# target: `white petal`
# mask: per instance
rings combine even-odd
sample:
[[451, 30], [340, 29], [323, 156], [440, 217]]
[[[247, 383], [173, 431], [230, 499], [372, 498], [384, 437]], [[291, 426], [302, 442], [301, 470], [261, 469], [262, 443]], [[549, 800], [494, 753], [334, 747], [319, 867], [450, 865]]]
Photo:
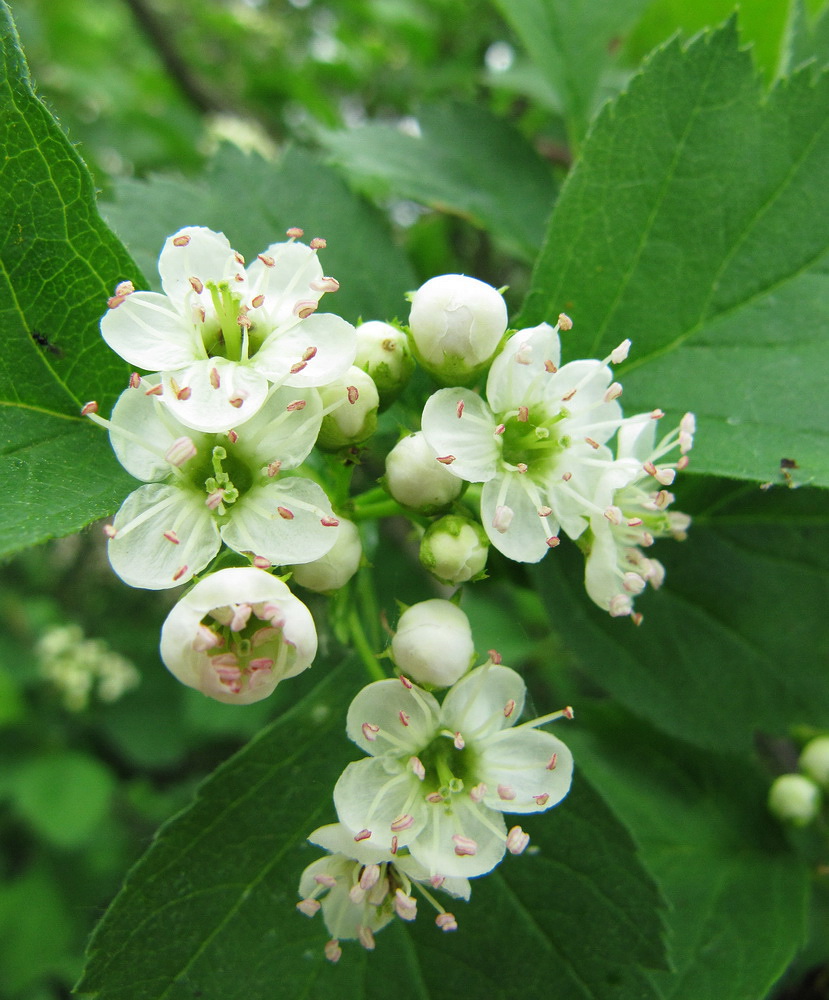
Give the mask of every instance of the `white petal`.
[[[505, 852], [506, 827], [502, 815], [481, 805], [474, 805], [468, 797], [462, 795], [453, 797], [451, 810], [441, 803], [427, 804], [427, 819], [425, 827], [408, 845], [413, 857], [429, 871], [430, 875], [470, 878], [490, 872], [501, 860]], [[456, 852], [455, 834], [474, 840], [477, 846], [475, 854], [459, 856]]]
[[[238, 430], [238, 441], [232, 450], [252, 468], [264, 468], [276, 461], [280, 462], [282, 470], [290, 470], [300, 465], [311, 451], [316, 441], [322, 421], [322, 403], [318, 392], [314, 388], [299, 389], [284, 387], [277, 390], [271, 389], [266, 400], [257, 413]], [[287, 409], [300, 401], [305, 403], [304, 407]]]
[[634, 459], [640, 464], [648, 460], [654, 449], [656, 428], [658, 421], [652, 418], [649, 412], [633, 416], [622, 421], [617, 438], [617, 459], [629, 458]]
[[[270, 245], [262, 254], [250, 263], [247, 270], [249, 300], [264, 294], [264, 301], [261, 306], [251, 309], [250, 316], [254, 322], [272, 328], [291, 321], [296, 315], [295, 308], [298, 302], [318, 302], [324, 292], [311, 287], [311, 282], [317, 282], [324, 274], [316, 252], [304, 244], [284, 242]], [[267, 266], [261, 257], [272, 258], [274, 266]]]
[[495, 419], [484, 401], [471, 390], [447, 388], [438, 391], [427, 400], [422, 414], [422, 430], [427, 441], [437, 456], [444, 457], [452, 455], [456, 460], [446, 467], [457, 477], [473, 482], [485, 482], [495, 475], [500, 454]]
[[608, 610], [612, 598], [623, 591], [622, 581], [618, 568], [618, 549], [609, 523], [603, 518], [596, 517], [592, 520], [593, 538], [590, 551], [585, 561], [585, 587], [589, 597], [601, 608]]
[[[418, 688], [407, 689], [399, 679], [389, 679], [371, 683], [362, 689], [353, 700], [348, 710], [346, 732], [349, 738], [368, 754], [381, 755], [391, 751], [406, 764], [409, 755], [415, 755], [433, 739], [439, 725], [440, 707], [433, 695]], [[395, 741], [380, 735], [374, 740], [368, 740], [363, 730], [364, 723], [378, 727]], [[400, 712], [405, 714], [408, 725], [401, 723]]]
[[[128, 497], [116, 515], [113, 523], [117, 533], [108, 543], [108, 555], [114, 571], [130, 586], [147, 589], [166, 589], [184, 584], [207, 565], [220, 549], [219, 533], [212, 515], [196, 493], [169, 484], [153, 483], [141, 487]], [[176, 544], [165, 538], [165, 532], [174, 531], [181, 543]]]
[[[265, 556], [273, 565], [288, 565], [308, 562], [321, 557], [332, 547], [336, 539], [335, 526], [326, 526], [321, 523], [322, 518], [334, 518], [330, 504], [323, 490], [313, 481], [296, 477], [291, 477], [253, 486], [231, 507], [231, 520], [221, 528], [222, 540], [237, 552]], [[292, 518], [284, 516], [279, 507], [292, 514]]]
[[149, 371], [157, 371], [179, 368], [207, 355], [201, 339], [195, 328], [166, 296], [152, 292], [137, 291], [129, 295], [116, 308], [108, 310], [101, 320], [101, 333], [106, 343], [128, 363]]
[[310, 843], [320, 846], [332, 853], [338, 853], [358, 861], [362, 864], [376, 864], [395, 861], [394, 856], [388, 851], [377, 847], [371, 839], [358, 841], [354, 841], [354, 834], [359, 831], [354, 831], [340, 823], [336, 823], [321, 827], [311, 833], [307, 838]]
[[[338, 818], [346, 826], [357, 831], [370, 830], [371, 836], [365, 839], [380, 850], [390, 850], [393, 836], [397, 837], [399, 846], [410, 844], [423, 828], [427, 812], [421, 784], [414, 774], [402, 764], [393, 769], [381, 758], [370, 757], [348, 764], [335, 785], [333, 796]], [[412, 815], [414, 823], [405, 830], [392, 831], [391, 825], [405, 813]]]
[[493, 361], [487, 381], [486, 395], [492, 409], [497, 413], [513, 410], [522, 405], [529, 405], [534, 401], [541, 398], [552, 375], [544, 367], [548, 362], [557, 368], [560, 358], [560, 343], [558, 335], [549, 324], [543, 323], [536, 327], [518, 331], [507, 342], [504, 348]]
[[[551, 408], [566, 407], [570, 415], [561, 425], [561, 431], [575, 440], [588, 436], [600, 444], [610, 439], [616, 432], [622, 420], [622, 409], [617, 401], [602, 402], [605, 393], [613, 378], [612, 371], [598, 361], [580, 360], [569, 363], [561, 368], [557, 374], [552, 376], [546, 387], [546, 395]], [[580, 386], [572, 398], [562, 403], [562, 397], [569, 394], [575, 386]]]
[[452, 732], [460, 731], [468, 743], [514, 725], [523, 711], [526, 688], [521, 676], [506, 666], [491, 663], [475, 669], [462, 678], [446, 695], [441, 712], [441, 719]]
[[[204, 284], [231, 279], [237, 274], [244, 274], [244, 267], [237, 260], [225, 235], [203, 227], [186, 227], [167, 239], [160, 255], [158, 266], [164, 292], [183, 312], [193, 296], [190, 278], [197, 278]], [[183, 242], [185, 238], [190, 238], [185, 245], [176, 245], [176, 241]]]
[[162, 399], [180, 421], [187, 426], [197, 430], [218, 433], [238, 427], [256, 414], [267, 396], [268, 380], [252, 367], [218, 357], [193, 363], [186, 368], [165, 372], [162, 378], [164, 389]]
[[[537, 506], [527, 489], [526, 474], [506, 472], [484, 484], [481, 502], [481, 518], [483, 526], [492, 544], [507, 557], [515, 561], [532, 563], [541, 560], [549, 549], [546, 539], [557, 534], [558, 524], [553, 516], [541, 517]], [[506, 530], [500, 531], [495, 526], [497, 509], [506, 505], [514, 514]]]
[[[478, 774], [489, 790], [482, 802], [494, 809], [510, 813], [528, 813], [542, 811], [556, 805], [569, 791], [572, 777], [573, 761], [569, 748], [560, 740], [549, 733], [539, 729], [522, 728], [498, 735], [480, 745], [476, 744], [479, 753]], [[502, 798], [498, 793], [499, 788], [511, 790], [515, 798]]]
[[[277, 328], [267, 339], [251, 359], [256, 368], [273, 381], [285, 377], [285, 384], [300, 387], [325, 385], [346, 373], [353, 363], [356, 355], [356, 332], [352, 325], [335, 314], [314, 314], [287, 328]], [[290, 374], [291, 367], [304, 363], [304, 359], [312, 350], [316, 352], [300, 371]]]
[[[427, 868], [409, 854], [395, 858], [395, 866], [413, 881], [422, 882], [428, 882], [431, 876]], [[440, 891], [453, 897], [468, 900], [471, 894], [471, 887], [468, 878], [454, 876], [456, 877], [446, 877], [439, 887]]]

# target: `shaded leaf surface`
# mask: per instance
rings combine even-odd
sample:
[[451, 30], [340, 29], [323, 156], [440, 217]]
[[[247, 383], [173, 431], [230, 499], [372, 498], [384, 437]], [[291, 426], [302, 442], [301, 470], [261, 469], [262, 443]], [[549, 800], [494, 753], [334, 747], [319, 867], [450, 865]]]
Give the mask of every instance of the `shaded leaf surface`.
[[581, 159], [562, 191], [519, 323], [525, 327], [567, 311], [575, 321], [564, 356], [603, 356], [627, 336], [633, 339], [632, 359], [618, 371], [625, 388], [626, 413], [658, 407], [695, 411], [700, 431], [692, 461], [696, 471], [764, 481], [772, 478], [783, 455], [797, 459], [816, 483], [829, 486], [829, 397], [824, 390], [826, 329], [829, 324], [829, 231], [824, 223], [829, 209], [829, 76], [814, 80], [810, 69], [779, 85], [765, 97], [747, 52], [738, 50], [734, 22], [683, 47], [674, 41], [658, 51], [619, 99], [603, 111], [592, 130]]
[[582, 778], [562, 806], [525, 824], [541, 852], [507, 860], [494, 875], [475, 882], [471, 904], [456, 903], [460, 931], [444, 936], [433, 926], [426, 901], [420, 900], [420, 917], [413, 927], [391, 927], [378, 935], [376, 952], [369, 955], [350, 941], [337, 967], [326, 963], [321, 952], [327, 935], [319, 917], [311, 921], [294, 911], [300, 871], [320, 853], [303, 841], [317, 825], [332, 820], [331, 790], [344, 763], [357, 755], [342, 736], [344, 702], [357, 688], [342, 668], [327, 677], [313, 693], [216, 772], [203, 787], [194, 806], [169, 823], [132, 874], [91, 941], [89, 963], [79, 991], [110, 1000], [183, 1000], [197, 994], [206, 1000], [272, 1000], [275, 990], [287, 997], [379, 999], [387, 995], [389, 981], [403, 1000], [461, 994], [472, 997], [511, 998], [518, 980], [526, 997], [542, 996], [554, 979], [568, 998], [654, 1000], [657, 996], [641, 967], [663, 965], [660, 900], [624, 829]]

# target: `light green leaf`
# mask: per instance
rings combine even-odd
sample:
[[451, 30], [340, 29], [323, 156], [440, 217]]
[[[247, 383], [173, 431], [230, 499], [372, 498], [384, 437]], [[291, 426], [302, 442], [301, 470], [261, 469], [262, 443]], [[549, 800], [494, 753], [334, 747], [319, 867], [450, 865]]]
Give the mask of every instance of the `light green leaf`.
[[463, 217], [489, 232], [518, 257], [532, 262], [541, 244], [545, 226], [556, 192], [552, 171], [521, 133], [480, 106], [453, 104], [422, 108], [417, 115], [421, 136], [408, 135], [389, 125], [368, 125], [347, 131], [325, 133], [319, 138], [343, 169], [376, 194], [388, 193]]
[[661, 541], [647, 552], [664, 563], [668, 572], [662, 589], [637, 597], [636, 606], [645, 616], [639, 629], [627, 619], [614, 619], [591, 603], [582, 588], [583, 561], [574, 546], [562, 546], [540, 564], [534, 574], [551, 621], [577, 666], [628, 709], [663, 730], [699, 745], [726, 751], [749, 752], [756, 732], [782, 735], [799, 723], [829, 728], [829, 691], [825, 673], [829, 644], [825, 623], [829, 597], [829, 511], [822, 491], [773, 489], [767, 492], [748, 486], [715, 483], [700, 487], [701, 495], [694, 499], [689, 489], [680, 489], [680, 506], [698, 512], [685, 542]]
[[328, 936], [319, 916], [311, 921], [295, 911], [299, 873], [321, 853], [303, 841], [316, 826], [334, 819], [330, 793], [344, 762], [360, 755], [344, 738], [344, 706], [358, 686], [347, 673], [353, 662], [329, 674], [316, 689], [207, 780], [193, 806], [168, 824], [133, 872], [91, 941], [87, 970], [78, 988], [84, 994], [109, 1000], [186, 1000], [197, 994], [205, 1000], [273, 1000], [274, 995], [330, 1000], [381, 1000], [392, 982], [398, 1000], [424, 1000], [458, 994], [482, 1000], [510, 998], [518, 981], [525, 996], [542, 996], [553, 980], [571, 1000], [658, 1000], [643, 968], [664, 966], [659, 897], [647, 872], [640, 866], [627, 833], [582, 778], [560, 807], [525, 824], [540, 852], [506, 860], [496, 873], [474, 883], [472, 902], [452, 904], [461, 929], [456, 934], [439, 933], [422, 898], [414, 926], [393, 926], [378, 934], [376, 951], [367, 954], [356, 942], [343, 942], [343, 956], [336, 967], [324, 961], [322, 949]]
[[290, 148], [277, 164], [226, 145], [221, 147], [202, 178], [196, 182], [161, 176], [145, 181], [122, 181], [116, 185], [116, 203], [102, 207], [105, 215], [153, 282], [157, 282], [157, 259], [166, 238], [184, 225], [201, 225], [224, 232], [234, 247], [250, 260], [272, 243], [286, 240], [285, 230], [296, 225], [304, 229], [306, 241], [316, 236], [327, 238], [328, 247], [320, 253], [323, 268], [340, 281], [340, 290], [323, 298], [320, 311], [336, 312], [350, 321], [391, 318], [408, 310], [404, 295], [418, 283], [401, 250], [394, 243], [381, 212], [351, 191], [336, 172], [302, 150]]
[[734, 22], [684, 48], [674, 41], [655, 54], [624, 95], [602, 112], [585, 146], [583, 156], [562, 191], [519, 323], [528, 326], [567, 311], [576, 323], [566, 339], [565, 357], [603, 356], [627, 336], [634, 342], [630, 361], [619, 370], [627, 413], [659, 406], [673, 413], [694, 410], [700, 430], [692, 458], [693, 470], [766, 482], [776, 474], [781, 457], [794, 458], [815, 482], [829, 486], [829, 395], [825, 390], [825, 333], [829, 319], [829, 228], [829, 75], [814, 82], [809, 69], [764, 95], [746, 52], [738, 51]]
[[768, 785], [752, 767], [733, 759], [704, 752], [664, 738], [615, 709], [582, 707], [573, 742], [577, 759], [632, 832], [668, 900], [674, 971], [653, 973], [652, 979], [663, 1000], [754, 1000], [765, 996], [806, 941], [806, 920], [810, 891], [808, 869], [786, 845], [781, 830], [764, 807]]
[[4, 153], [0, 169], [0, 336], [4, 345], [0, 362], [0, 469], [5, 499], [0, 516], [0, 556], [53, 536], [69, 533], [112, 510], [125, 491], [126, 477], [108, 451], [105, 438], [78, 415], [83, 403], [94, 397], [107, 409], [126, 382], [128, 369], [101, 341], [98, 324], [116, 282], [138, 277], [134, 264], [97, 215], [92, 181], [77, 153], [33, 91], [7, 6], [0, 4], [0, 40], [3, 62], [0, 72], [0, 140]]

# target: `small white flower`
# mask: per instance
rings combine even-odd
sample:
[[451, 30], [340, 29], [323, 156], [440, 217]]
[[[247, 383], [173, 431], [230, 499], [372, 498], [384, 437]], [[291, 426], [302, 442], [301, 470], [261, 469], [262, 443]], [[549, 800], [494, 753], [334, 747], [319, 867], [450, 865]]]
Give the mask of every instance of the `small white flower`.
[[336, 590], [344, 586], [358, 570], [362, 559], [362, 546], [358, 527], [352, 522], [340, 517], [338, 528], [330, 529], [336, 533], [334, 545], [326, 554], [315, 560], [291, 567], [293, 580], [306, 589], [323, 593]]
[[431, 599], [408, 607], [401, 616], [391, 643], [392, 658], [399, 669], [416, 682], [441, 688], [451, 686], [467, 672], [474, 656], [474, 647], [470, 623], [464, 612], [449, 600]]
[[310, 613], [281, 580], [262, 570], [251, 568], [228, 568], [205, 577], [175, 605], [164, 623], [161, 634], [161, 656], [168, 669], [183, 683], [219, 701], [230, 704], [249, 704], [267, 697], [282, 679], [297, 675], [311, 665], [317, 650], [316, 630]]
[[91, 413], [90, 419], [109, 427], [112, 445], [124, 469], [147, 483], [128, 496], [109, 530], [108, 554], [115, 572], [129, 585], [149, 589], [164, 589], [184, 583], [210, 563], [224, 543], [238, 552], [261, 557], [271, 564], [282, 565], [314, 560], [325, 554], [335, 542], [337, 521], [323, 490], [309, 479], [280, 475], [298, 466], [312, 449], [324, 413], [316, 389], [297, 390], [285, 387], [271, 391], [260, 411], [237, 431], [219, 435], [195, 432], [182, 425], [156, 396], [138, 389], [127, 389], [116, 404], [110, 423]]
[[321, 295], [338, 287], [335, 280], [324, 276], [314, 247], [291, 241], [271, 245], [247, 267], [223, 235], [201, 227], [188, 227], [168, 238], [158, 260], [163, 293], [117, 290], [101, 323], [102, 336], [112, 349], [131, 364], [151, 372], [162, 372], [163, 399], [184, 425], [199, 430], [217, 432], [238, 426], [254, 415], [267, 397], [269, 382], [299, 388], [323, 385], [345, 372], [353, 362], [356, 346], [353, 326], [334, 314], [315, 314]]
[[[328, 931], [335, 941], [354, 939], [370, 950], [373, 946], [373, 935], [397, 916], [407, 922], [416, 918], [418, 901], [412, 896], [412, 883], [430, 885], [456, 898], [467, 900], [471, 894], [468, 880], [460, 877], [441, 880], [437, 886], [432, 883], [426, 870], [404, 850], [397, 853], [381, 850], [369, 842], [356, 839], [354, 832], [339, 823], [319, 828], [308, 837], [309, 841], [331, 852], [328, 856], [315, 861], [304, 870], [300, 880], [298, 909], [310, 917], [321, 910]], [[440, 915], [449, 916], [432, 897]]]
[[571, 712], [555, 713], [512, 728], [523, 710], [526, 688], [518, 673], [491, 662], [465, 675], [446, 695], [442, 703], [404, 678], [374, 682], [360, 692], [349, 707], [346, 733], [371, 757], [349, 764], [336, 784], [334, 798], [339, 820], [378, 850], [406, 849], [433, 877], [474, 877], [488, 872], [500, 862], [507, 848], [517, 853], [527, 845], [519, 826], [507, 832], [503, 812], [524, 813], [543, 811], [558, 803], [570, 788], [573, 756], [561, 740], [536, 728]]
[[428, 513], [433, 513], [446, 506], [459, 496], [463, 488], [463, 483], [436, 459], [436, 453], [428, 444], [422, 432], [416, 432], [400, 440], [389, 453], [386, 459], [385, 484], [392, 497], [405, 506]]
[[813, 822], [820, 813], [822, 798], [821, 790], [810, 778], [804, 775], [791, 773], [781, 775], [775, 779], [770, 788], [768, 798], [768, 807], [774, 816], [797, 827], [803, 827]]
[[513, 561], [538, 562], [558, 541], [559, 527], [575, 539], [586, 529], [592, 508], [591, 497], [600, 471], [612, 457], [604, 443], [614, 435], [623, 417], [614, 392], [609, 391], [612, 375], [606, 361], [578, 360], [559, 367], [560, 347], [557, 328], [545, 324], [513, 334], [490, 368], [485, 401], [474, 392], [460, 388], [440, 390], [425, 403], [421, 428], [430, 446], [451, 473], [464, 480], [483, 483], [480, 518], [492, 544]]

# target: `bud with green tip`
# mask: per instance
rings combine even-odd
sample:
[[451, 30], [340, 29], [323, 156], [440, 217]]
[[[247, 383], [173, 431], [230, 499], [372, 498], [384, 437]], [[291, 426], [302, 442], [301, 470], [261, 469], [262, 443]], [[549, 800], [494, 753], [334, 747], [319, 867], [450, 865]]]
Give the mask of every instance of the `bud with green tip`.
[[362, 547], [359, 532], [355, 523], [339, 517], [336, 539], [333, 546], [325, 556], [308, 563], [291, 566], [292, 579], [306, 589], [322, 593], [333, 591], [343, 587], [358, 570], [362, 557]]
[[817, 818], [821, 804], [821, 792], [817, 785], [808, 777], [798, 774], [784, 774], [775, 779], [770, 788], [768, 799], [768, 805], [771, 812], [780, 819], [798, 827], [806, 826]]
[[357, 350], [355, 365], [371, 376], [379, 394], [381, 408], [385, 408], [396, 399], [407, 383], [415, 368], [415, 363], [406, 334], [402, 331], [387, 323], [379, 321], [370, 321], [360, 325], [356, 330]]
[[402, 438], [386, 458], [385, 485], [392, 497], [403, 505], [427, 514], [439, 512], [459, 496], [465, 485], [460, 478], [452, 474], [427, 443], [421, 431]]
[[474, 647], [469, 619], [454, 603], [440, 599], [432, 599], [410, 606], [402, 615], [391, 644], [392, 657], [399, 670], [416, 682], [441, 688], [451, 686], [463, 676], [470, 667], [474, 654]]
[[356, 366], [352, 366], [345, 375], [320, 389], [320, 393], [325, 409], [329, 411], [323, 419], [317, 442], [318, 446], [325, 450], [334, 451], [362, 443], [370, 437], [376, 430], [379, 395], [371, 376]]
[[486, 564], [489, 546], [489, 540], [483, 528], [477, 523], [459, 515], [446, 515], [433, 523], [426, 531], [421, 541], [420, 552], [420, 563], [440, 581], [448, 585], [457, 585], [480, 577]]
[[802, 772], [825, 790], [829, 791], [829, 734], [812, 739], [804, 748], [799, 759], [798, 766]]
[[445, 386], [468, 385], [483, 372], [493, 357], [507, 328], [507, 309], [502, 296], [495, 288], [479, 280], [462, 275], [451, 274], [438, 276], [427, 281], [413, 294], [409, 322], [416, 353], [423, 366]]

